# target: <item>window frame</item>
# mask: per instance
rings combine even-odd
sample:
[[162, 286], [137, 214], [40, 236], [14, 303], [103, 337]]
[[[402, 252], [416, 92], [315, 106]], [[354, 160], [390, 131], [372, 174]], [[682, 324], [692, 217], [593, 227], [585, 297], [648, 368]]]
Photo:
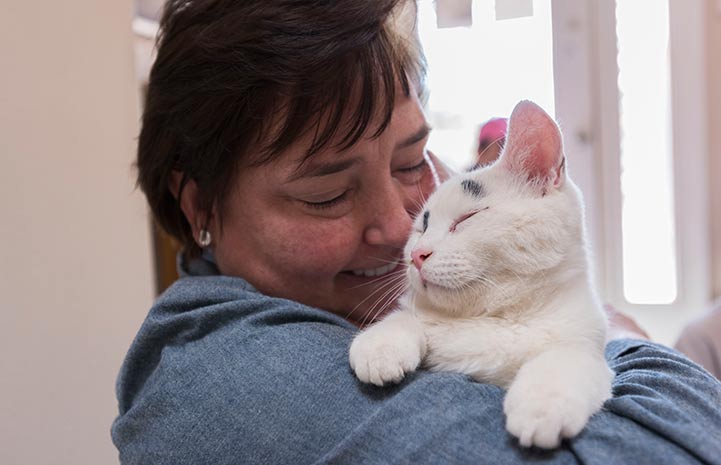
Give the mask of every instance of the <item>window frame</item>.
[[632, 304], [624, 297], [621, 216], [619, 99], [615, 15], [615, 1], [571, 0], [552, 0], [556, 111], [563, 130], [572, 176], [583, 192], [586, 204], [586, 217], [594, 260], [593, 269], [602, 299], [635, 317], [657, 341], [672, 344], [686, 321], [706, 309], [710, 301], [710, 241], [708, 211], [706, 98], [704, 2], [669, 1], [673, 167], [678, 295], [673, 303], [665, 305]]

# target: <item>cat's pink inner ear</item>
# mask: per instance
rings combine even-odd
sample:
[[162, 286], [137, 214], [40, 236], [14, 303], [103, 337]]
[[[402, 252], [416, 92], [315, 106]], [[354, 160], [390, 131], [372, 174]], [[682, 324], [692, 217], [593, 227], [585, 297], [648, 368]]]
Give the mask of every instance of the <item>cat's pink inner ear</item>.
[[561, 133], [554, 120], [538, 106], [530, 101], [523, 101], [516, 106], [511, 116], [505, 149], [502, 158], [503, 164], [511, 171], [526, 178], [531, 181], [545, 185], [551, 184], [559, 188], [564, 178], [564, 158]]
[[555, 183], [557, 176], [560, 175], [559, 168], [563, 159], [561, 147], [557, 139], [546, 133], [538, 133], [534, 140], [528, 143], [527, 155], [520, 160], [523, 171], [531, 179], [544, 180]]

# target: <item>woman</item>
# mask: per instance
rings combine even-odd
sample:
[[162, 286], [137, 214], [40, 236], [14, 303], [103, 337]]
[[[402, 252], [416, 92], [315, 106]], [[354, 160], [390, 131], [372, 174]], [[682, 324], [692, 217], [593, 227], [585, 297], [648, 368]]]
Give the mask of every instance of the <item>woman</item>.
[[152, 70], [138, 151], [139, 182], [159, 223], [186, 245], [180, 267], [186, 275], [157, 300], [129, 351], [118, 380], [119, 415], [111, 431], [123, 463], [183, 464], [254, 463], [519, 463], [530, 460], [548, 463], [711, 463], [721, 458], [720, 386], [710, 375], [673, 351], [636, 339], [613, 340], [606, 347], [610, 365], [617, 371], [616, 394], [579, 437], [550, 453], [523, 449], [505, 432], [501, 390], [451, 373], [418, 372], [396, 387], [378, 388], [358, 383], [347, 365], [347, 348], [358, 326], [377, 317], [393, 301], [401, 251], [416, 211], [435, 186], [433, 158], [424, 148], [429, 129], [422, 113], [423, 65], [406, 13], [415, 4], [397, 0], [338, 0], [334, 2], [205, 0], [170, 0], [163, 15], [157, 60]]

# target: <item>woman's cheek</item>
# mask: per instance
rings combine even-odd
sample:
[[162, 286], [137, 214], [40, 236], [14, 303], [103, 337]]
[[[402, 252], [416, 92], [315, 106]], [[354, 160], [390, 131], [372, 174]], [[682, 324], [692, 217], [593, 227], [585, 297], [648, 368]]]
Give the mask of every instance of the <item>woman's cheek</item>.
[[285, 239], [278, 244], [281, 254], [287, 257], [286, 262], [295, 268], [307, 274], [320, 275], [328, 273], [336, 274], [348, 265], [357, 246], [354, 238], [361, 234], [355, 234], [352, 227], [346, 219], [336, 219], [323, 221], [311, 220], [316, 222], [292, 228], [292, 234], [287, 235]]

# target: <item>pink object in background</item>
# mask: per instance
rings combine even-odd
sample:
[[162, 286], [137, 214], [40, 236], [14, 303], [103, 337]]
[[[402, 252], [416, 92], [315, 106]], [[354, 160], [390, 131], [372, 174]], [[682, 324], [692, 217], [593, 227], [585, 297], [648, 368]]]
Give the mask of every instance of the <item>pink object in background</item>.
[[500, 139], [501, 140], [505, 139], [507, 128], [507, 118], [492, 118], [482, 125], [479, 134], [479, 149], [482, 147], [486, 147], [492, 143]]
[[495, 161], [499, 156], [504, 144], [507, 130], [507, 118], [492, 118], [483, 124], [480, 129], [478, 139], [477, 158], [475, 167], [485, 166]]

